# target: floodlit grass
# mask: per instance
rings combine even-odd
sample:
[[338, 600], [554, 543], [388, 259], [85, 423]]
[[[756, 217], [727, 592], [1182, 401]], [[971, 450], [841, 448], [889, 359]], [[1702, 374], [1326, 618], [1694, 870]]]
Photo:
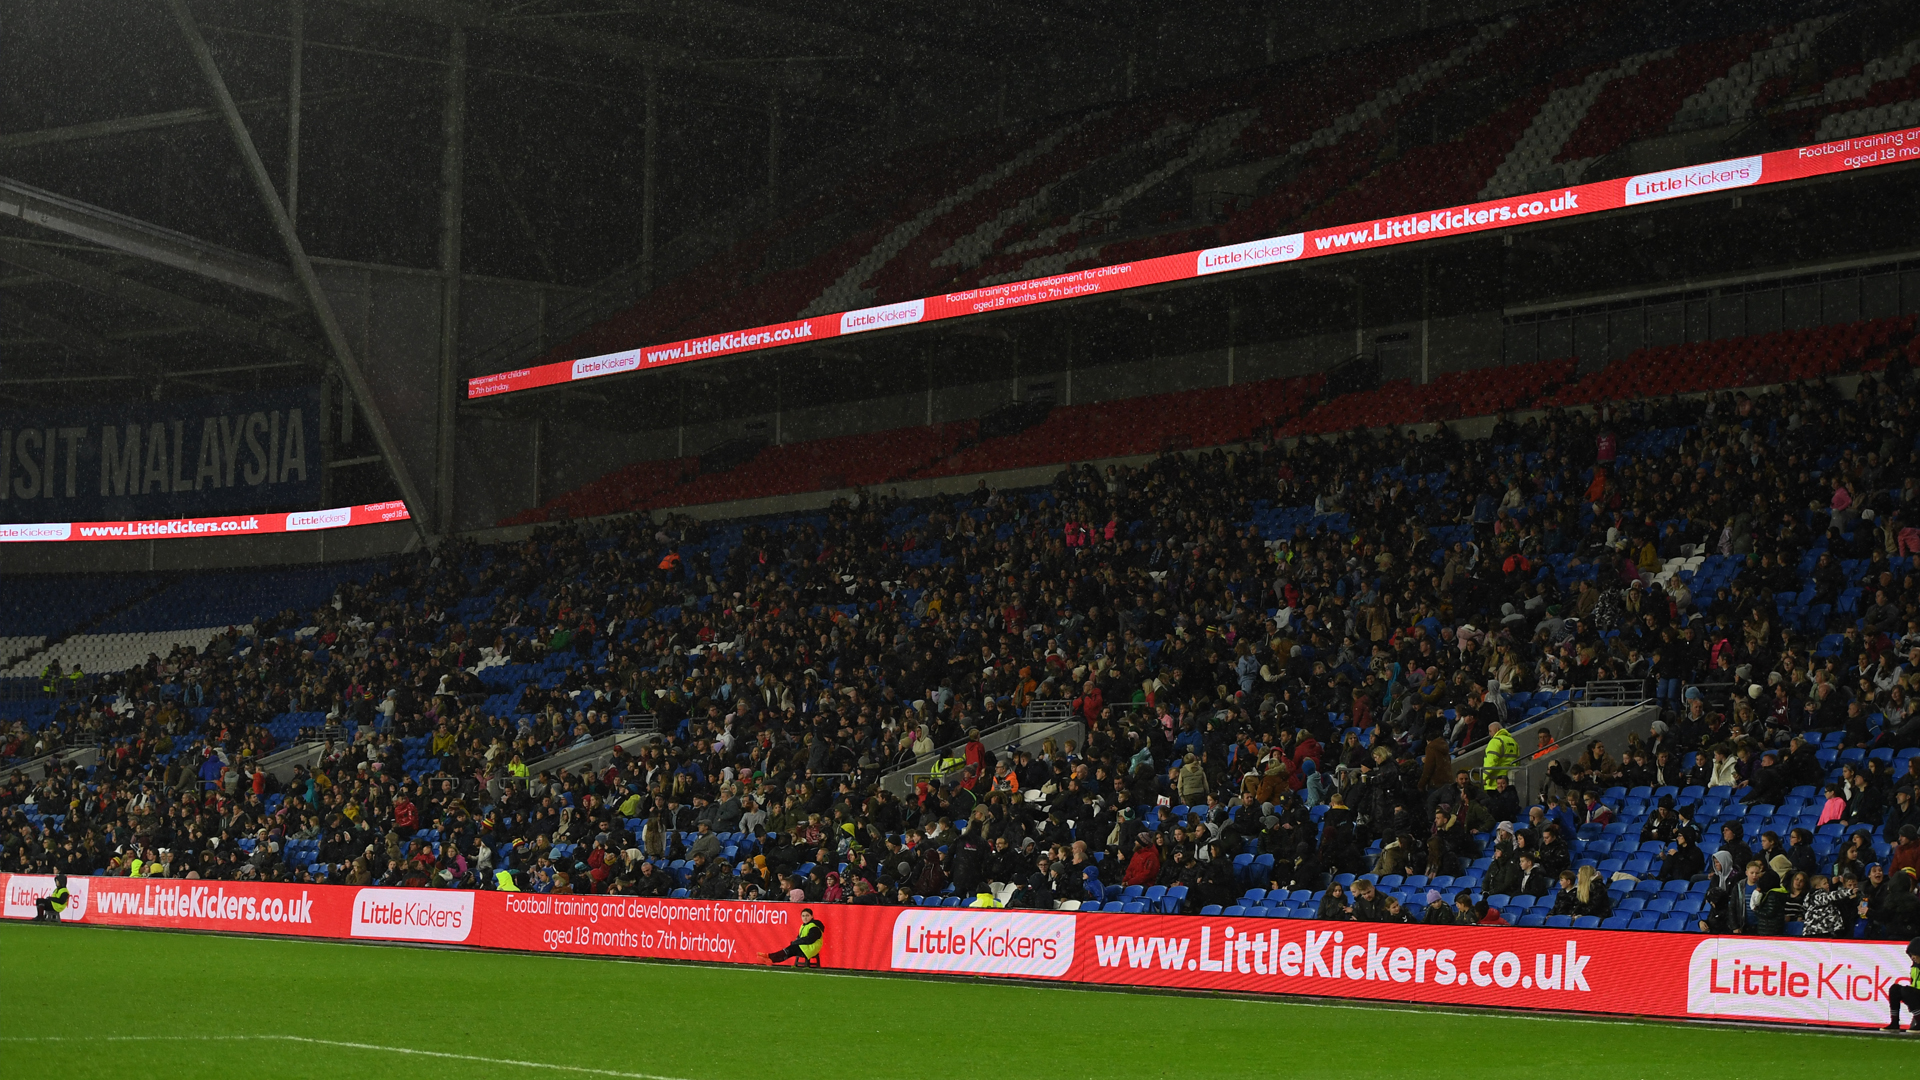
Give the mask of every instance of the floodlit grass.
[[1908, 1065], [1920, 1051], [1920, 1036], [1862, 1036], [1434, 1010], [1090, 991], [989, 982], [942, 981], [116, 930], [0, 924], [0, 1077], [409, 1077], [651, 1076], [703, 1080], [822, 1080], [830, 1076], [915, 1080], [1179, 1077], [1556, 1077], [1801, 1077], [1830, 1071], [1837, 1060], [1866, 1073]]

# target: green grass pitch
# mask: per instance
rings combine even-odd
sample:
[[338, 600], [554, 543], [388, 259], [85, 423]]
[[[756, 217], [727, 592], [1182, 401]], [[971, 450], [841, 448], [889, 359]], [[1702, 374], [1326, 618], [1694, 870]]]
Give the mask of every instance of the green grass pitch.
[[1091, 991], [978, 981], [944, 981], [49, 926], [0, 924], [0, 1077], [288, 1077], [651, 1077], [681, 1080], [818, 1080], [827, 1075], [908, 1080], [1178, 1077], [1541, 1077], [1800, 1077], [1829, 1071], [1837, 1060], [1868, 1075], [1917, 1060], [1920, 1036], [1863, 1036], [1453, 1011]]

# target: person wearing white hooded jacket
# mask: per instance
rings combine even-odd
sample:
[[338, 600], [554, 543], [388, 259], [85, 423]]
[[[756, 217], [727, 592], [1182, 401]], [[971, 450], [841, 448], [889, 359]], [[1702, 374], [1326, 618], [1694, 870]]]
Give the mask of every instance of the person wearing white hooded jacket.
[[1709, 787], [1719, 786], [1731, 788], [1739, 784], [1738, 763], [1725, 746], [1721, 745], [1712, 748], [1713, 760], [1708, 783]]

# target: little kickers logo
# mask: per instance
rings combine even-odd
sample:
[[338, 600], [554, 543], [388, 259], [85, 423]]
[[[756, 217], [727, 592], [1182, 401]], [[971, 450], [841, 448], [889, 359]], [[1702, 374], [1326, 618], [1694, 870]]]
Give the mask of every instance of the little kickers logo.
[[461, 891], [432, 892], [410, 889], [361, 889], [355, 896], [352, 911], [350, 936], [361, 937], [442, 942], [464, 942], [472, 931], [474, 910], [473, 893]]
[[1885, 1024], [1888, 988], [1909, 978], [1911, 965], [1901, 944], [1840, 941], [1715, 938], [1700, 943], [1691, 954], [1688, 973], [1688, 1012], [1694, 1015], [1830, 1023]]
[[[4, 907], [0, 912], [6, 918], [34, 918], [38, 911], [37, 901], [53, 894], [55, 882], [51, 875], [14, 875], [6, 877]], [[88, 909], [89, 879], [82, 877], [70, 877], [68, 881], [69, 901], [66, 910], [61, 913], [63, 921], [78, 921], [85, 918]]]
[[897, 916], [892, 933], [891, 963], [892, 969], [1058, 978], [1065, 975], [1074, 957], [1076, 917], [1063, 913], [1016, 913], [999, 910], [957, 910], [909, 909]]

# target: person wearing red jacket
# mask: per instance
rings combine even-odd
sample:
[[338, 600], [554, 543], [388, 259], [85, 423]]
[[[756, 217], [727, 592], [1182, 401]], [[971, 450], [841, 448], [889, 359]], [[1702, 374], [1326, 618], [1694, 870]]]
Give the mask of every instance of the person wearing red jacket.
[[1098, 720], [1105, 703], [1103, 692], [1092, 679], [1088, 679], [1084, 685], [1082, 694], [1074, 703], [1077, 710], [1090, 723]]
[[404, 837], [408, 837], [419, 828], [419, 816], [417, 808], [409, 796], [403, 794], [393, 807], [394, 828]]
[[1150, 887], [1158, 883], [1161, 864], [1160, 856], [1151, 833], [1142, 832], [1137, 839], [1136, 848], [1123, 877], [1123, 884], [1129, 886], [1136, 885]]
[[1912, 869], [1920, 876], [1920, 830], [1911, 824], [1900, 826], [1897, 840], [1889, 857], [1887, 870], [1889, 878], [1903, 869]]
[[1302, 729], [1292, 755], [1292, 767], [1296, 775], [1302, 773], [1302, 762], [1312, 758], [1318, 766], [1323, 755], [1323, 747], [1310, 733]]

